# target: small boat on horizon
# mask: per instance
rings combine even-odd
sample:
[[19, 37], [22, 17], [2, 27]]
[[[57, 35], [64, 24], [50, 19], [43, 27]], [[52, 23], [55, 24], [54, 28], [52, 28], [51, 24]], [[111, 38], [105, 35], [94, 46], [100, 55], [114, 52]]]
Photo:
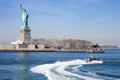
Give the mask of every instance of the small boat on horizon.
[[96, 42], [96, 45], [92, 45], [88, 51], [86, 52], [91, 53], [105, 53], [105, 52]]

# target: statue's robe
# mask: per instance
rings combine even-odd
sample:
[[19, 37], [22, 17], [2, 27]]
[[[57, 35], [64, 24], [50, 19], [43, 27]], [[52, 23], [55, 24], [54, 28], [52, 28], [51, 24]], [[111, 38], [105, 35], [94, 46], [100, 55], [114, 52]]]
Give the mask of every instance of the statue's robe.
[[23, 25], [24, 27], [28, 27], [28, 15], [26, 11], [24, 10], [23, 9], [22, 17], [23, 21]]

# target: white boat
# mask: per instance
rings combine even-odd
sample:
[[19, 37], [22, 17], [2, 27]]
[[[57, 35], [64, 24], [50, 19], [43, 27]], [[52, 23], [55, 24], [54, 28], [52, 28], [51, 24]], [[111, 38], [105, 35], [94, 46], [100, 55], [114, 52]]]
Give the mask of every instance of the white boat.
[[92, 64], [102, 64], [104, 62], [99, 58], [89, 58], [85, 60], [87, 63]]

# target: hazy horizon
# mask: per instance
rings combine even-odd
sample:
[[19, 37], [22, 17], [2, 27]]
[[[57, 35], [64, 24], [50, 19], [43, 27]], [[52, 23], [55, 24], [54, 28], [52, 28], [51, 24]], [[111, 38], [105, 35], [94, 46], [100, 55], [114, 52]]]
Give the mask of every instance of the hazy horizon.
[[22, 12], [19, 5], [23, 3], [23, 7], [27, 10], [27, 12], [29, 15], [29, 27], [31, 28], [31, 32], [32, 38], [37, 38], [64, 39], [71, 39], [69, 38], [78, 39], [92, 41], [93, 43], [97, 43], [101, 45], [120, 45], [120, 36], [119, 38], [120, 30], [119, 32], [120, 26], [120, 1], [118, 0], [23, 0], [0, 0], [0, 43], [9, 43], [14, 41], [18, 39], [19, 34], [19, 30], [22, 24]]

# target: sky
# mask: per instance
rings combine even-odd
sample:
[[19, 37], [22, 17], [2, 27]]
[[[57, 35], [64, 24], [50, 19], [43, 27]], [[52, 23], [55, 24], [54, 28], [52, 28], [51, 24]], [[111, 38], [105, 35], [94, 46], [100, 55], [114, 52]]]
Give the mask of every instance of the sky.
[[69, 38], [76, 39], [87, 40], [93, 42], [93, 43], [97, 43], [101, 45], [120, 45], [120, 0], [0, 0], [0, 43], [9, 43], [14, 41], [18, 39], [19, 33], [21, 31], [19, 31], [22, 24], [22, 12], [20, 8], [20, 4], [22, 4], [25, 9], [26, 9], [29, 16], [29, 27], [31, 28], [31, 32], [32, 38], [37, 38], [56, 39], [71, 39]]

